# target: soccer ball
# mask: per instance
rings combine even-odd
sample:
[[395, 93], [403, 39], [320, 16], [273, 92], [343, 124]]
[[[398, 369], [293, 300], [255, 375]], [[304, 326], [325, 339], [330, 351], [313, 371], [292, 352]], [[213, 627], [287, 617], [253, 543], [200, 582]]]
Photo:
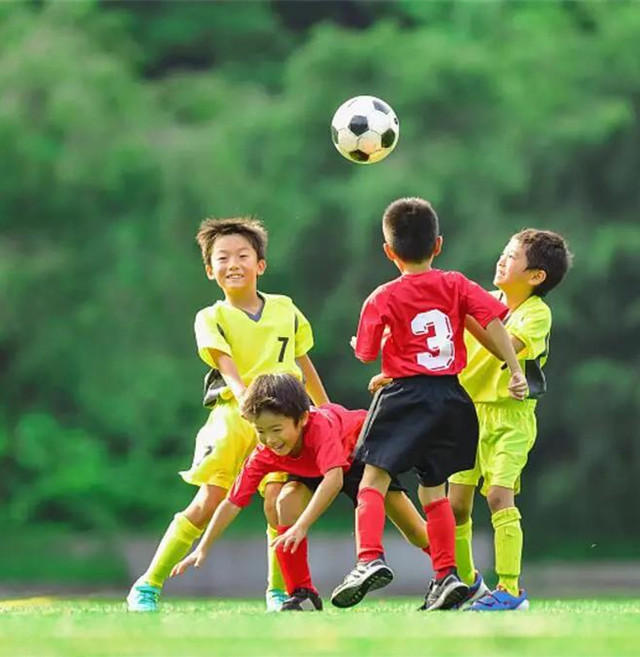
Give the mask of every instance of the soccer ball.
[[331, 133], [333, 142], [337, 150], [348, 160], [362, 164], [370, 164], [378, 162], [385, 158], [396, 146], [399, 135], [399, 123], [396, 115], [391, 107], [383, 101], [373, 96], [358, 96], [348, 100], [341, 105], [334, 115], [331, 126]]

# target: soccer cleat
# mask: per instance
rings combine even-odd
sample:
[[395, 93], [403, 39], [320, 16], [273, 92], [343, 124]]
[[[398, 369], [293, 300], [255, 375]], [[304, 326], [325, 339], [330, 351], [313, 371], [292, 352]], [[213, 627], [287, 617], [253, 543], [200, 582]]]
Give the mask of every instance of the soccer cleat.
[[498, 611], [519, 610], [524, 611], [529, 609], [529, 600], [525, 590], [521, 589], [518, 596], [514, 596], [507, 591], [501, 588], [497, 589], [486, 594], [467, 608], [467, 611]]
[[128, 610], [134, 612], [153, 612], [157, 611], [159, 598], [161, 593], [161, 589], [152, 585], [140, 578], [133, 585], [126, 599]]
[[466, 597], [460, 602], [455, 605], [450, 609], [465, 609], [490, 592], [490, 590], [484, 581], [480, 573], [476, 570], [474, 582], [470, 586]]
[[277, 612], [281, 611], [282, 606], [284, 602], [288, 599], [286, 592], [280, 589], [275, 588], [273, 589], [268, 589], [265, 594], [266, 606], [268, 612]]
[[468, 596], [469, 587], [460, 580], [455, 570], [440, 579], [433, 579], [430, 583], [423, 605], [419, 609], [423, 611], [445, 610], [454, 608]]
[[368, 592], [382, 588], [389, 584], [393, 579], [393, 573], [382, 558], [367, 562], [358, 562], [354, 569], [347, 575], [342, 583], [332, 593], [331, 601], [334, 606], [341, 608], [351, 607], [359, 603]]
[[306, 588], [296, 588], [290, 596], [286, 598], [281, 607], [280, 611], [319, 611], [323, 610], [323, 604], [321, 599], [317, 592], [312, 589]]

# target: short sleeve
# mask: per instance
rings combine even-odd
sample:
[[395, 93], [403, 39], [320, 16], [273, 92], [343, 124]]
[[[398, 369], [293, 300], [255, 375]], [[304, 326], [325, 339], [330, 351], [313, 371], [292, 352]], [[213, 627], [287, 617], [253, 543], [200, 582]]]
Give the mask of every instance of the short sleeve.
[[196, 316], [195, 323], [195, 333], [198, 352], [201, 359], [211, 367], [215, 368], [216, 364], [211, 357], [208, 350], [212, 349], [220, 351], [231, 356], [231, 348], [227, 341], [222, 328], [217, 318], [215, 307], [202, 309]]
[[494, 319], [499, 319], [503, 320], [509, 313], [509, 308], [495, 297], [484, 289], [479, 285], [461, 275], [465, 289], [464, 292], [466, 299], [466, 313], [476, 319], [480, 325], [484, 328]]
[[265, 456], [261, 447], [256, 447], [246, 460], [240, 472], [236, 478], [226, 498], [237, 507], [245, 507], [250, 503], [253, 496], [258, 489], [260, 483], [266, 474], [276, 470]]
[[294, 304], [295, 320], [295, 349], [294, 351], [296, 359], [303, 356], [313, 347], [314, 342], [312, 330], [310, 323], [298, 308]]
[[530, 360], [537, 358], [545, 352], [547, 348], [547, 341], [551, 328], [551, 312], [546, 304], [541, 304], [524, 313], [514, 322], [507, 325], [508, 332], [517, 338], [525, 345], [524, 350], [518, 353], [518, 357]]
[[378, 296], [374, 293], [365, 302], [362, 309], [359, 321], [356, 338], [355, 355], [359, 360], [368, 361], [372, 361], [376, 360], [379, 354], [385, 326], [382, 314], [379, 309], [380, 301]]

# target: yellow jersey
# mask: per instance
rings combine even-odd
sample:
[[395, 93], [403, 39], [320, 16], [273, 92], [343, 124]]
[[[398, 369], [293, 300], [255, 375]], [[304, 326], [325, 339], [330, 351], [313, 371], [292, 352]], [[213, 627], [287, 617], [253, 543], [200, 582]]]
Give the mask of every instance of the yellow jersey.
[[[261, 312], [254, 316], [221, 300], [197, 313], [195, 321], [195, 333], [199, 356], [209, 367], [218, 368], [208, 350], [213, 349], [223, 352], [232, 358], [245, 385], [249, 385], [254, 378], [260, 374], [289, 373], [302, 380], [302, 373], [295, 359], [306, 354], [314, 344], [311, 325], [289, 297], [258, 292], [264, 303]], [[230, 391], [222, 394], [225, 399], [230, 396]]]
[[[510, 334], [516, 337], [525, 345], [523, 350], [517, 355], [529, 385], [529, 399], [535, 400], [546, 391], [546, 382], [542, 369], [547, 360], [552, 317], [548, 305], [538, 296], [532, 295], [508, 315], [505, 321], [505, 327]], [[510, 374], [505, 364], [483, 347], [469, 332], [465, 330], [465, 343], [467, 350], [467, 365], [459, 376], [461, 383], [474, 402], [500, 402], [511, 398], [508, 392]], [[499, 290], [491, 293], [499, 299], [503, 295]]]

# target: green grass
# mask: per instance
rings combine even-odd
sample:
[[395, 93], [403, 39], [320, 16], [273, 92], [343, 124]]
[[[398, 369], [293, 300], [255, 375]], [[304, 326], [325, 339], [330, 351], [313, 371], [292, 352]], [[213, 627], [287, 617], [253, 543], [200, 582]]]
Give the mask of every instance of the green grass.
[[0, 657], [163, 657], [220, 656], [307, 657], [345, 655], [356, 657], [444, 656], [493, 657], [508, 655], [544, 657], [553, 655], [619, 657], [640, 655], [640, 600], [594, 600], [534, 601], [529, 612], [493, 614], [451, 612], [417, 613], [415, 599], [371, 599], [350, 610], [327, 609], [324, 613], [265, 614], [262, 601], [212, 600], [166, 600], [160, 613], [152, 615], [127, 614], [120, 600], [76, 600], [36, 599], [19, 603], [0, 603]]

